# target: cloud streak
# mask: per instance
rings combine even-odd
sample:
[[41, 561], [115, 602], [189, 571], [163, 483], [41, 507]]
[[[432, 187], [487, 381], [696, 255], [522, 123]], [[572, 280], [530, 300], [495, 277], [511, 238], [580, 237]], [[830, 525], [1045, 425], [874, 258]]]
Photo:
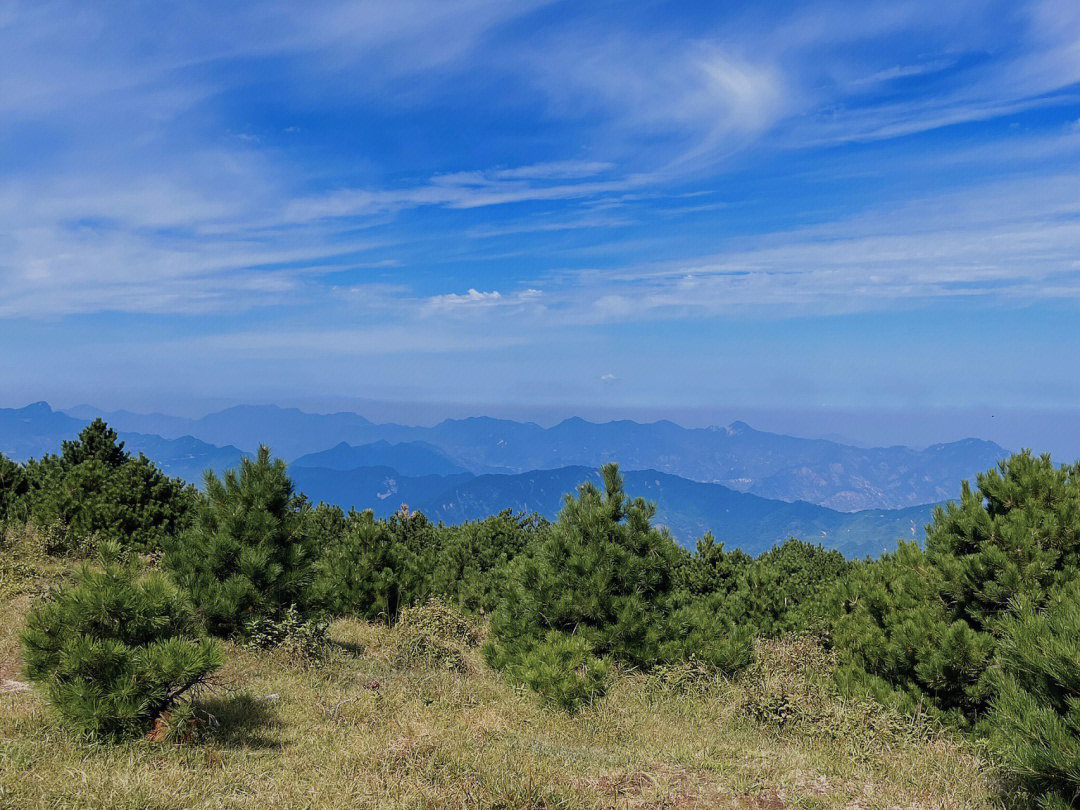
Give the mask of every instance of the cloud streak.
[[[239, 358], [364, 357], [407, 354], [480, 356], [509, 347], [532, 362], [569, 363], [574, 349], [547, 350], [554, 340], [591, 338], [614, 355], [624, 332], [695, 333], [717, 322], [749, 323], [850, 314], [1078, 306], [1080, 285], [1080, 146], [1075, 109], [1080, 96], [1080, 8], [1050, 0], [810, 2], [738, 7], [721, 4], [628, 4], [618, 9], [542, 2], [353, 2], [111, 5], [19, 2], [0, 4], [0, 318], [12, 333], [91, 321], [108, 326], [139, 318], [172, 333], [192, 332], [177, 353], [235, 350]], [[633, 383], [615, 357], [604, 355], [583, 374], [589, 385]]]

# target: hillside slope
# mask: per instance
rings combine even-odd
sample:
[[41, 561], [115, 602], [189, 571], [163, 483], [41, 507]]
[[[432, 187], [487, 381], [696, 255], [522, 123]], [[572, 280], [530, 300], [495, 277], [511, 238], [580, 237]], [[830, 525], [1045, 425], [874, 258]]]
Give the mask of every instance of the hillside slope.
[[[607, 697], [575, 716], [541, 708], [533, 695], [514, 688], [491, 671], [473, 649], [463, 674], [395, 659], [392, 630], [347, 619], [333, 625], [330, 655], [316, 667], [281, 652], [256, 653], [230, 643], [218, 686], [196, 699], [197, 712], [207, 719], [194, 738], [179, 745], [143, 739], [92, 745], [62, 727], [40, 694], [20, 683], [17, 636], [33, 597], [67, 574], [70, 564], [21, 558], [0, 602], [0, 808], [46, 810], [60, 807], [108, 810], [255, 810], [302, 807], [317, 810], [460, 808], [487, 810], [678, 808], [685, 810], [761, 810], [865, 808], [1001, 810], [995, 773], [959, 738], [891, 717], [873, 706], [840, 701], [825, 695], [800, 713], [792, 713], [791, 696], [808, 690], [798, 674], [779, 677], [792, 658], [783, 646], [760, 647], [757, 666], [736, 681], [708, 680], [684, 690], [661, 678], [621, 673]], [[778, 727], [767, 712], [783, 698], [790, 721]]]

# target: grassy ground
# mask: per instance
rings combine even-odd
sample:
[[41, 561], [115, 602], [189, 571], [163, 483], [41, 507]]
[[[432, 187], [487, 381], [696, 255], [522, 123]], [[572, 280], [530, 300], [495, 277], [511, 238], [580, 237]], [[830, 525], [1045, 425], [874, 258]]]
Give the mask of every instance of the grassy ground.
[[661, 677], [621, 674], [608, 697], [574, 717], [541, 709], [531, 695], [514, 689], [483, 666], [475, 650], [468, 654], [466, 673], [396, 664], [389, 631], [347, 619], [332, 626], [335, 645], [327, 661], [311, 666], [277, 653], [255, 653], [229, 645], [219, 688], [201, 698], [200, 709], [213, 717], [191, 742], [180, 745], [138, 739], [115, 746], [83, 742], [61, 727], [35, 691], [10, 691], [17, 674], [18, 629], [36, 591], [63, 573], [63, 566], [40, 559], [13, 572], [10, 558], [0, 565], [0, 683], [9, 678], [8, 691], [0, 691], [0, 809], [71, 808], [368, 808], [991, 808], [1000, 807], [994, 773], [957, 739], [887, 715], [868, 705], [839, 702], [801, 672], [816, 653], [799, 643], [761, 647], [757, 666], [735, 683], [701, 679], [677, 670]]

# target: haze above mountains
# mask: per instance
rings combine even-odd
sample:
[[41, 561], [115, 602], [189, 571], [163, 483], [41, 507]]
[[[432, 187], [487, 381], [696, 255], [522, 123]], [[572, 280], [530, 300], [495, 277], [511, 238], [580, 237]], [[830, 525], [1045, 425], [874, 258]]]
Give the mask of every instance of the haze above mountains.
[[234, 466], [263, 442], [288, 461], [296, 486], [312, 499], [389, 514], [405, 503], [447, 523], [475, 519], [506, 509], [556, 516], [564, 496], [608, 461], [618, 461], [626, 475], [628, 491], [658, 503], [658, 520], [686, 545], [709, 529], [728, 544], [757, 552], [790, 535], [812, 539], [854, 555], [880, 552], [900, 538], [920, 539], [933, 505], [958, 495], [960, 481], [992, 466], [1008, 452], [995, 443], [971, 438], [919, 449], [904, 447], [861, 448], [830, 441], [763, 432], [741, 422], [718, 428], [688, 429], [667, 420], [645, 424], [628, 421], [596, 423], [570, 418], [548, 429], [533, 423], [483, 417], [447, 420], [430, 427], [374, 423], [355, 413], [315, 414], [272, 406], [236, 406], [195, 419], [120, 411], [106, 413], [85, 405], [59, 413], [43, 402], [18, 409], [0, 409], [0, 453], [21, 460], [54, 451], [98, 415], [119, 432], [129, 450], [144, 453], [168, 473], [198, 483], [206, 467], [219, 471]]

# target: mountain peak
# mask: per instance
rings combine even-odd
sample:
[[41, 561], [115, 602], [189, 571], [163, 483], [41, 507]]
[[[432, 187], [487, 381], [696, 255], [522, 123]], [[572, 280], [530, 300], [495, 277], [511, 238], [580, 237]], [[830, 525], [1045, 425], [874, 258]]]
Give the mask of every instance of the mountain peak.
[[50, 415], [54, 413], [50, 405], [47, 401], [37, 401], [17, 410], [24, 415], [29, 416], [43, 416]]

